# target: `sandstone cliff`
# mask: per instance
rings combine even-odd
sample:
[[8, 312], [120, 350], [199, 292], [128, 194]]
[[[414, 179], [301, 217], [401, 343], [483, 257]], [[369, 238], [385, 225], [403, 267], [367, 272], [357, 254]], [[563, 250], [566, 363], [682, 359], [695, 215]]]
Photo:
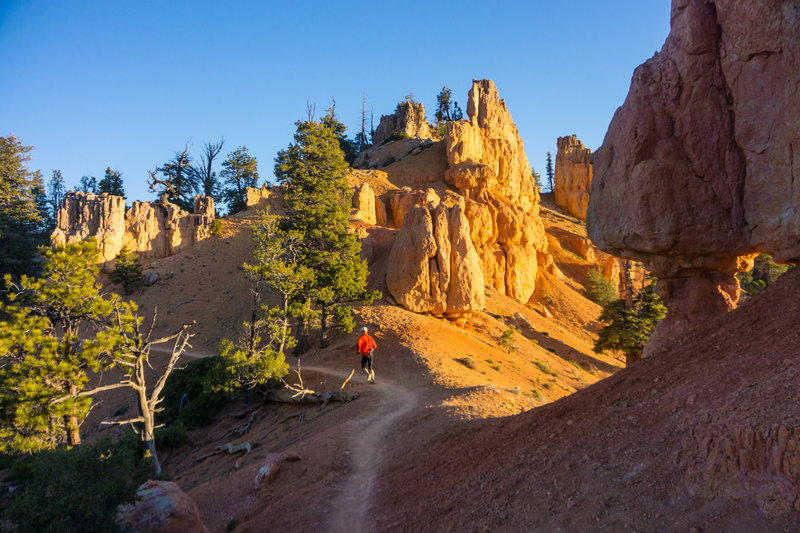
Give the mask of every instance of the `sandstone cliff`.
[[557, 142], [557, 152], [554, 177], [554, 200], [557, 205], [581, 220], [585, 220], [590, 197], [590, 190], [592, 179], [592, 152], [579, 141], [576, 135], [564, 137], [558, 137]]
[[157, 202], [145, 202], [135, 201], [126, 214], [124, 198], [105, 194], [97, 195], [80, 192], [70, 192], [65, 197], [57, 216], [57, 226], [50, 238], [53, 244], [75, 243], [94, 237], [98, 242], [99, 260], [104, 271], [113, 270], [115, 257], [124, 246], [146, 258], [166, 257], [187, 248], [209, 236], [215, 213], [213, 199], [201, 196], [195, 196], [193, 214], [187, 213], [176, 206], [165, 201]]
[[646, 262], [659, 278], [658, 289], [670, 312], [655, 334], [649, 352], [666, 336], [735, 306], [738, 290], [734, 274], [749, 267], [751, 254], [761, 251], [774, 255], [777, 262], [796, 261], [800, 255], [800, 80], [800, 6], [795, 2], [738, 2], [731, 0], [672, 0], [671, 32], [660, 52], [635, 70], [627, 100], [614, 116], [602, 147], [595, 153], [592, 198], [587, 217], [591, 238], [602, 248], [614, 254]]

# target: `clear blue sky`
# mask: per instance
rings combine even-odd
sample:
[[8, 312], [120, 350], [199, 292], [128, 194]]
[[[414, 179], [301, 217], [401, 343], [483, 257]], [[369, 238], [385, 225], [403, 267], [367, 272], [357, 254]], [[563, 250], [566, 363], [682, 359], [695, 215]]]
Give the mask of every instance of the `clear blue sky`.
[[634, 68], [660, 49], [669, 31], [670, 0], [463, 2], [234, 2], [84, 1], [72, 0], [23, 2], [0, 0], [0, 135], [14, 134], [33, 147], [31, 166], [48, 178], [54, 169], [61, 169], [70, 188], [84, 175], [102, 176], [107, 165], [122, 171], [128, 199], [153, 199], [146, 185], [147, 171], [167, 160], [188, 141], [193, 155], [199, 155], [203, 143], [225, 137], [223, 156], [244, 144], [258, 160], [261, 179], [271, 179], [275, 155], [292, 141], [295, 121], [305, 116], [307, 100], [316, 104], [319, 117], [335, 97], [337, 116], [353, 135], [359, 129], [362, 92], [377, 121], [410, 92], [433, 114], [436, 93], [446, 84], [464, 109], [472, 78], [493, 78], [519, 129], [531, 164], [544, 175], [545, 153], [556, 152], [556, 137], [575, 133], [591, 149], [599, 147], [615, 109], [625, 100]]

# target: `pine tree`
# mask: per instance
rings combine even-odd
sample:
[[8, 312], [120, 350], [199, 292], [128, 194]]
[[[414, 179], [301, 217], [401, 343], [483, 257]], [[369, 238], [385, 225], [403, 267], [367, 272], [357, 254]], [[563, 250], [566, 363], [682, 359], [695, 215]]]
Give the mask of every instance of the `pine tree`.
[[603, 306], [603, 310], [598, 320], [604, 324], [594, 345], [593, 351], [600, 353], [606, 350], [619, 350], [623, 352], [626, 358], [626, 365], [630, 365], [641, 358], [644, 347], [658, 322], [665, 316], [667, 311], [654, 289], [654, 282], [651, 278], [649, 283], [639, 291], [638, 295], [628, 305], [624, 299], [616, 299]]
[[82, 243], [41, 250], [45, 260], [42, 278], [23, 277], [16, 284], [8, 274], [5, 279], [8, 290], [10, 303], [0, 306], [0, 357], [3, 361], [0, 377], [0, 450], [28, 452], [55, 445], [64, 438], [72, 446], [80, 443], [79, 427], [89, 408], [89, 399], [75, 398], [56, 404], [50, 403], [58, 397], [77, 394], [88, 383], [87, 370], [97, 371], [107, 363], [103, 344], [90, 337], [81, 340], [88, 332], [88, 327], [100, 325], [111, 313], [115, 299], [101, 296], [97, 282], [96, 247], [92, 240]]
[[97, 192], [100, 194], [105, 193], [126, 198], [123, 183], [121, 176], [122, 174], [117, 169], [113, 170], [107, 166], [104, 177], [99, 182], [97, 186]]
[[192, 171], [191, 158], [188, 152], [188, 143], [183, 150], [175, 153], [173, 159], [149, 172], [148, 184], [151, 191], [156, 193], [160, 197], [166, 194], [168, 201], [191, 213], [194, 206], [193, 198], [197, 185], [196, 177]]
[[[352, 312], [345, 302], [375, 297], [365, 291], [367, 271], [366, 262], [359, 258], [360, 244], [349, 230], [350, 192], [346, 179], [347, 166], [335, 132], [324, 124], [311, 121], [298, 121], [293, 143], [285, 150], [280, 151], [276, 159], [275, 174], [285, 187], [286, 218], [281, 220], [281, 229], [285, 232], [295, 232], [303, 238], [298, 262], [314, 273], [314, 280], [304, 289], [303, 294], [321, 313], [321, 344], [326, 345], [327, 320], [332, 315], [340, 327], [347, 331], [352, 330]], [[305, 339], [302, 318], [298, 350], [304, 350]]]
[[223, 170], [219, 173], [224, 183], [221, 195], [227, 205], [229, 214], [236, 213], [245, 210], [247, 206], [246, 199], [246, 187], [257, 187], [259, 178], [256, 158], [252, 157], [245, 146], [240, 146], [235, 151], [230, 153], [222, 164]]
[[109, 280], [113, 283], [122, 285], [125, 294], [129, 295], [142, 286], [144, 281], [140, 263], [136, 254], [130, 250], [127, 246], [123, 246], [115, 259], [115, 268], [109, 275]]
[[48, 229], [52, 231], [57, 223], [57, 214], [63, 200], [66, 190], [63, 177], [60, 170], [54, 170], [47, 186], [48, 198], [47, 197], [48, 209]]
[[32, 271], [37, 246], [44, 243], [46, 239], [44, 224], [47, 214], [41, 201], [44, 197], [43, 183], [40, 171], [30, 171], [25, 164], [31, 159], [28, 154], [33, 148], [22, 144], [20, 140], [14, 136], [0, 137], [0, 274], [11, 273], [15, 276]]
[[98, 194], [98, 182], [96, 177], [82, 176], [79, 183], [76, 187], [77, 190], [88, 194]]
[[457, 102], [452, 99], [452, 90], [444, 86], [437, 96], [437, 108], [435, 113], [436, 123], [439, 126], [444, 123], [455, 120], [459, 120], [463, 118], [463, 113]]
[[554, 190], [554, 183], [553, 166], [551, 153], [547, 151], [546, 158], [546, 174], [548, 179], [549, 191], [551, 194]]

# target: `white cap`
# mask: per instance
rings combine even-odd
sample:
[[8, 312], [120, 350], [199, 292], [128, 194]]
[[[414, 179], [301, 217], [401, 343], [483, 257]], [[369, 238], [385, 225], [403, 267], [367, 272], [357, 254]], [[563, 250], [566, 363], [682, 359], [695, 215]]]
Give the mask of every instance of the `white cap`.
[[367, 327], [365, 326], [363, 327], [362, 327], [360, 331], [363, 332], [367, 332]]

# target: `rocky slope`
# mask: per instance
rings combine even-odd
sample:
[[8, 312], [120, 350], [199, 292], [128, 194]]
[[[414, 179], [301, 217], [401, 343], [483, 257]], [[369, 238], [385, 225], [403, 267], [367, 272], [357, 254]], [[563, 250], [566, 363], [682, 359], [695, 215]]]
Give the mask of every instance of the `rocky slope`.
[[766, 252], [780, 262], [800, 260], [800, 158], [800, 31], [800, 6], [793, 1], [739, 2], [728, 0], [673, 0], [670, 33], [661, 51], [635, 70], [627, 100], [615, 114], [601, 148], [595, 154], [591, 201], [587, 218], [591, 237], [604, 251], [646, 262], [659, 278], [658, 290], [670, 310], [657, 332], [658, 339], [673, 335], [692, 324], [734, 308], [738, 295], [734, 274], [749, 267], [753, 253]]
[[796, 350], [799, 335], [794, 328], [800, 318], [800, 270], [785, 275], [776, 285], [731, 313], [700, 325], [669, 345], [669, 351], [644, 360], [591, 387], [551, 404], [511, 418], [440, 431], [419, 444], [416, 453], [407, 454], [382, 477], [375, 530], [503, 531], [796, 531], [800, 526], [800, 419], [796, 407], [800, 397], [796, 384], [800, 371]]

